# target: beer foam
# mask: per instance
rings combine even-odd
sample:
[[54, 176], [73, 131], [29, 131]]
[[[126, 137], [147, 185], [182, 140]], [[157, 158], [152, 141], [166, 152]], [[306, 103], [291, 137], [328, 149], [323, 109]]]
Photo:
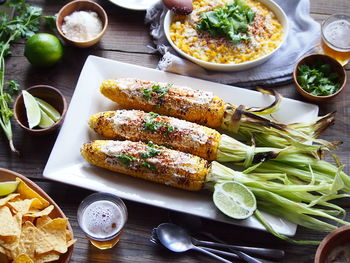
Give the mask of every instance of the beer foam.
[[119, 232], [123, 224], [124, 216], [120, 208], [114, 203], [110, 201], [105, 200], [101, 200], [92, 203], [84, 209], [82, 217], [82, 226], [85, 232], [89, 235], [96, 238], [104, 238], [112, 236]]
[[331, 43], [337, 47], [342, 48], [350, 48], [350, 36], [349, 38], [350, 32], [350, 22], [349, 22], [345, 20], [338, 20], [331, 23], [325, 28], [324, 33], [325, 38]]

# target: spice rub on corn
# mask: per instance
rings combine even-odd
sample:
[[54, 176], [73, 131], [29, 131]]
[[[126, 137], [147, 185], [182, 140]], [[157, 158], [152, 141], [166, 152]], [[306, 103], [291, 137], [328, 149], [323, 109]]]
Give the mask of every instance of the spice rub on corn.
[[221, 138], [221, 134], [213, 129], [190, 122], [171, 117], [164, 116], [154, 113], [148, 113], [137, 110], [117, 110], [98, 113], [92, 116], [89, 121], [89, 126], [97, 133], [110, 139], [123, 139], [134, 141], [152, 141], [159, 145], [164, 145], [185, 152], [193, 154], [208, 160], [216, 160], [218, 149]]
[[146, 144], [142, 142], [102, 140], [97, 140], [84, 144], [81, 148], [81, 154], [89, 163], [109, 170], [129, 175], [151, 181], [191, 191], [197, 191], [203, 189], [210, 164], [205, 160], [199, 157], [190, 154], [168, 149], [163, 147], [152, 144]]
[[249, 40], [245, 40], [238, 44], [233, 44], [231, 40], [222, 36], [218, 36], [214, 37], [205, 31], [198, 30], [198, 24], [199, 24], [203, 13], [212, 11], [216, 8], [221, 7], [233, 2], [232, 0], [193, 0], [193, 11], [189, 16], [175, 15], [169, 29], [171, 39], [177, 47], [186, 53], [200, 60], [210, 62], [224, 64], [237, 64], [258, 59], [259, 58], [270, 53], [274, 50], [281, 44], [284, 35], [283, 28], [273, 12], [257, 0], [244, 0], [245, 4], [248, 5], [255, 14], [253, 22], [247, 26], [247, 31], [249, 35]]
[[212, 127], [220, 127], [223, 117], [225, 109], [225, 103], [219, 98], [214, 96], [212, 92], [197, 90], [187, 87], [175, 85], [169, 83], [141, 80], [133, 78], [121, 78], [117, 79], [104, 81], [100, 88], [101, 93], [108, 98], [116, 102], [122, 107], [128, 109], [139, 109], [148, 112], [154, 112], [165, 115], [171, 116]]

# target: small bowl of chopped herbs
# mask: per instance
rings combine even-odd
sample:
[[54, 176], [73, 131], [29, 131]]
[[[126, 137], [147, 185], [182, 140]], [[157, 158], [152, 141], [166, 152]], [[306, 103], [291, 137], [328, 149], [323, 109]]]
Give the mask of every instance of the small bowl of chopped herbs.
[[334, 59], [326, 55], [320, 54], [313, 54], [306, 56], [299, 60], [294, 69], [293, 76], [297, 91], [304, 97], [309, 100], [315, 102], [322, 102], [330, 99], [338, 95], [344, 87], [346, 82], [346, 74], [344, 69], [340, 63]]

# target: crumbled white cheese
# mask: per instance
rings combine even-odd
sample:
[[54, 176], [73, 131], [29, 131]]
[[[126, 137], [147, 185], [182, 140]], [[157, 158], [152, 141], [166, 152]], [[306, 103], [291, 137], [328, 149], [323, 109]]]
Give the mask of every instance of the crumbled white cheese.
[[62, 31], [67, 38], [74, 41], [87, 41], [92, 39], [98, 35], [102, 30], [102, 23], [98, 16], [97, 12], [87, 11], [74, 11], [71, 15], [64, 17], [64, 22], [62, 25]]

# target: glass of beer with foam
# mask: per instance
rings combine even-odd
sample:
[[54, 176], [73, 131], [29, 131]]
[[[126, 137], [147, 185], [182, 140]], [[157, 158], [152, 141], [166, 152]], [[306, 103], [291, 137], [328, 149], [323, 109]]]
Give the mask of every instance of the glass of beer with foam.
[[350, 58], [350, 15], [342, 14], [334, 14], [329, 17], [323, 22], [321, 27], [322, 41], [322, 47], [324, 54], [331, 56], [344, 66], [346, 64], [347, 64]]
[[108, 193], [93, 193], [83, 200], [79, 206], [77, 214], [78, 224], [89, 240], [94, 246], [100, 249], [108, 249], [117, 244], [120, 238], [128, 216], [126, 207], [123, 201], [116, 196]]

